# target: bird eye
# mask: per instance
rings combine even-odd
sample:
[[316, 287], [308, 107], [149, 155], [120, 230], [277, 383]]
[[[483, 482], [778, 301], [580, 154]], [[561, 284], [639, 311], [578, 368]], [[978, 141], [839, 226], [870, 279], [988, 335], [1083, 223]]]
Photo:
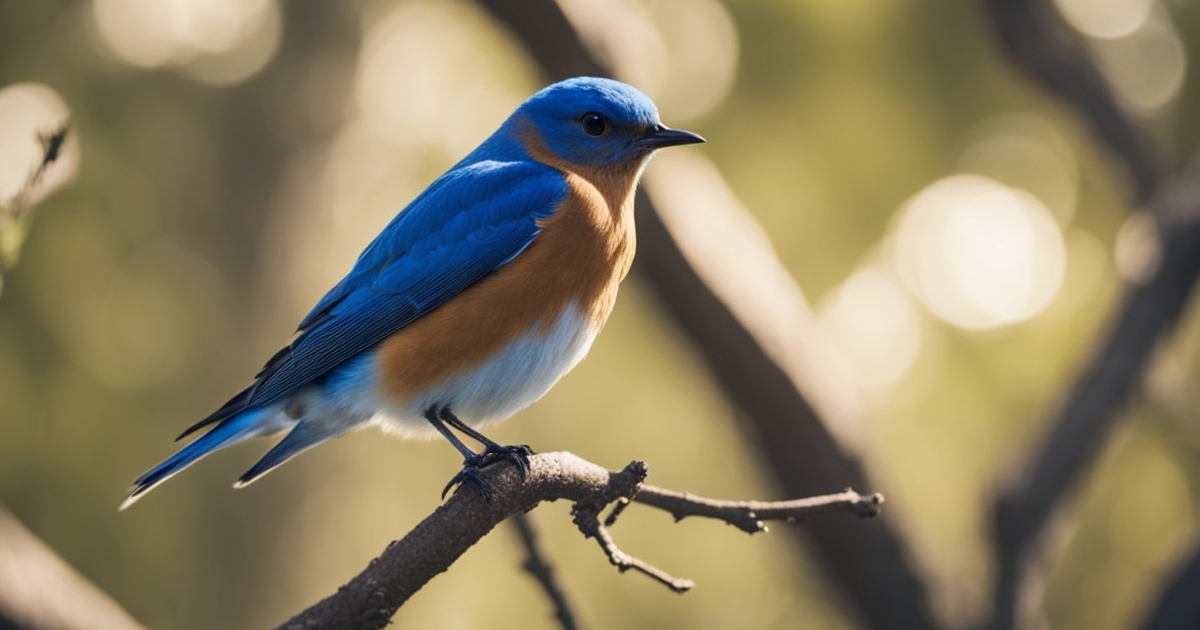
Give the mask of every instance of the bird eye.
[[582, 127], [586, 134], [592, 137], [599, 137], [605, 134], [608, 130], [609, 125], [607, 120], [600, 114], [592, 112], [584, 115], [581, 122]]

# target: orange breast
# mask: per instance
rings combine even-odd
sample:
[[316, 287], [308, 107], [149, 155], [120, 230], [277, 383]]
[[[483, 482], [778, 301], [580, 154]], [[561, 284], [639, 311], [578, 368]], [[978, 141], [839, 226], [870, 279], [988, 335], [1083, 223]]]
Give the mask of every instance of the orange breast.
[[514, 339], [537, 327], [546, 331], [565, 307], [575, 303], [597, 330], [604, 324], [614, 305], [618, 284], [625, 277], [634, 256], [633, 192], [640, 166], [584, 171], [553, 157], [536, 138], [526, 138], [532, 156], [564, 172], [570, 192], [556, 213], [541, 222], [542, 232], [524, 252], [501, 268], [381, 343], [378, 355], [381, 393], [394, 400], [407, 400], [457, 372], [478, 366]]

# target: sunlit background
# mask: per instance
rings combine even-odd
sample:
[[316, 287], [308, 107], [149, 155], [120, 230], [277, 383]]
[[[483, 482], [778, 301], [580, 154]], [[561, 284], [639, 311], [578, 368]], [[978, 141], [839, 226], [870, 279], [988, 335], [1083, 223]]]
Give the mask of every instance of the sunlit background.
[[[45, 202], [0, 298], [0, 503], [151, 628], [268, 628], [331, 591], [434, 508], [459, 459], [444, 443], [406, 443], [360, 433], [306, 454], [245, 491], [228, 486], [266, 447], [245, 446], [211, 457], [120, 515], [115, 511], [132, 478], [171, 452], [173, 436], [239, 389], [392, 215], [545, 82], [518, 41], [469, 0], [398, 0], [286, 4], [271, 0], [95, 0], [0, 5], [0, 200], [12, 196], [39, 157], [36, 136], [70, 115], [78, 151], [74, 182]], [[703, 275], [736, 278], [745, 294], [731, 305], [787, 321], [811, 317], [825, 334], [832, 354], [805, 368], [851, 386], [832, 395], [862, 421], [833, 429], [862, 455], [930, 588], [936, 613], [955, 628], [981, 621], [991, 584], [987, 518], [995, 488], [1036, 440], [1100, 331], [1123, 281], [1138, 281], [1157, 263], [1153, 218], [1126, 210], [1130, 191], [1079, 120], [1006, 66], [975, 3], [928, 0], [881, 1], [561, 0], [580, 36], [623, 78], [655, 97], [666, 123], [703, 133], [710, 143], [656, 158], [646, 183], [675, 233], [691, 233], [688, 255]], [[636, 278], [625, 284], [613, 318], [586, 361], [538, 404], [494, 431], [497, 440], [571, 451], [611, 467], [644, 458], [655, 484], [727, 498], [781, 498], [712, 379]], [[1051, 572], [1043, 606], [1054, 628], [1129, 628], [1196, 537], [1200, 494], [1200, 319], [1192, 312], [1156, 363], [1147, 387], [1058, 529], [1061, 559]], [[840, 610], [814, 567], [797, 561], [790, 536], [743, 536], [724, 526], [631, 509], [615, 533], [625, 548], [700, 584], [681, 598], [633, 574], [619, 575], [571, 526], [565, 505], [548, 505], [534, 514], [582, 616], [596, 628], [854, 628], [854, 611]], [[1193, 0], [1054, 0], [1057, 10], [1085, 41], [1119, 102], [1157, 136], [1169, 164], [1185, 163], [1198, 143], [1200, 6]], [[403, 627], [473, 628], [520, 617], [525, 628], [555, 628], [539, 589], [521, 573], [513, 534], [501, 528], [402, 608], [395, 620]], [[794, 341], [784, 335], [767, 350], [785, 362]], [[738, 275], [758, 260], [775, 274]]]

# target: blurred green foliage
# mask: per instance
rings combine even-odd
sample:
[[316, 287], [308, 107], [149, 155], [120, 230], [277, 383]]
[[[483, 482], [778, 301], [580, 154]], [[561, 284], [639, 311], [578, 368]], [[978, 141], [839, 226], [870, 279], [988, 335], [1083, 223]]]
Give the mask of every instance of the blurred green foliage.
[[[399, 7], [416, 6], [408, 17], [452, 22], [478, 52], [442, 60], [469, 76], [494, 76], [476, 118], [439, 120], [447, 128], [489, 129], [540, 82], [516, 43], [469, 3], [454, 3], [450, 18], [420, 2], [274, 3], [283, 37], [277, 54], [258, 74], [231, 86], [210, 86], [172, 68], [136, 68], [113, 55], [98, 32], [94, 2], [0, 3], [0, 86], [28, 80], [52, 87], [70, 107], [82, 154], [76, 181], [43, 204], [0, 301], [0, 498], [34, 531], [150, 627], [194, 629], [271, 626], [331, 591], [438, 504], [438, 490], [459, 464], [451, 448], [357, 434], [305, 455], [243, 492], [227, 487], [261, 452], [251, 446], [215, 455], [121, 515], [115, 511], [131, 479], [170, 452], [172, 437], [242, 386], [376, 229], [428, 182], [483, 136], [420, 143], [422, 118], [403, 118], [388, 145], [357, 125], [355, 90], [373, 28]], [[845, 0], [734, 2], [724, 5], [739, 35], [737, 77], [719, 106], [685, 125], [710, 139], [703, 149], [768, 231], [784, 263], [815, 303], [876, 253], [902, 203], [931, 182], [954, 173], [978, 126], [998, 115], [1022, 114], [1046, 121], [1063, 138], [1078, 167], [1077, 209], [1070, 220], [1064, 286], [1047, 311], [1023, 324], [982, 332], [963, 331], [924, 315], [921, 353], [910, 374], [888, 391], [870, 393], [864, 453], [877, 490], [889, 497], [884, 518], [900, 523], [943, 616], [959, 624], [979, 619], [989, 590], [988, 516], [994, 487], [1027, 452], [1088, 354], [1119, 291], [1112, 246], [1126, 215], [1124, 185], [1073, 114], [1033, 88], [1002, 63], [976, 5], [942, 0]], [[655, 484], [719, 497], [778, 498], [727, 404], [644, 288], [631, 280], [589, 358], [542, 401], [495, 431], [495, 439], [569, 451], [611, 467], [644, 458]], [[1045, 608], [1055, 628], [1128, 628], [1197, 534], [1200, 319], [1192, 312], [1157, 363], [1144, 394], [1059, 524], [1061, 556], [1050, 574]], [[550, 505], [534, 514], [582, 617], [598, 628], [851, 628], [854, 621], [786, 536], [745, 537], [723, 526], [631, 509], [615, 532], [624, 548], [700, 585], [682, 598], [633, 575], [618, 575], [570, 525], [566, 506]], [[541, 592], [520, 571], [514, 535], [498, 530], [400, 610], [397, 622], [410, 627], [469, 628], [505, 618], [532, 628], [554, 628]], [[1173, 106], [1146, 119], [1174, 164], [1190, 159], [1200, 134], [1194, 115], [1200, 96], [1192, 71]], [[1197, 5], [1163, 2], [1187, 47], [1189, 68], [1199, 67]], [[433, 111], [460, 116], [471, 107], [435, 100]]]

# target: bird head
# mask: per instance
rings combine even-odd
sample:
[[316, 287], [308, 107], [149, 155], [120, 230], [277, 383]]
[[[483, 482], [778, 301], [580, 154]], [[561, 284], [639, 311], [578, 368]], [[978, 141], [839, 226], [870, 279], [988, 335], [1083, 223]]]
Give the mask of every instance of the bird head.
[[631, 86], [611, 79], [580, 77], [559, 82], [545, 88], [530, 98], [517, 110], [514, 120], [531, 123], [542, 144], [558, 159], [581, 166], [596, 167], [637, 164], [658, 149], [671, 146], [705, 142], [701, 136], [687, 131], [668, 128], [661, 124], [655, 104], [645, 95]]

